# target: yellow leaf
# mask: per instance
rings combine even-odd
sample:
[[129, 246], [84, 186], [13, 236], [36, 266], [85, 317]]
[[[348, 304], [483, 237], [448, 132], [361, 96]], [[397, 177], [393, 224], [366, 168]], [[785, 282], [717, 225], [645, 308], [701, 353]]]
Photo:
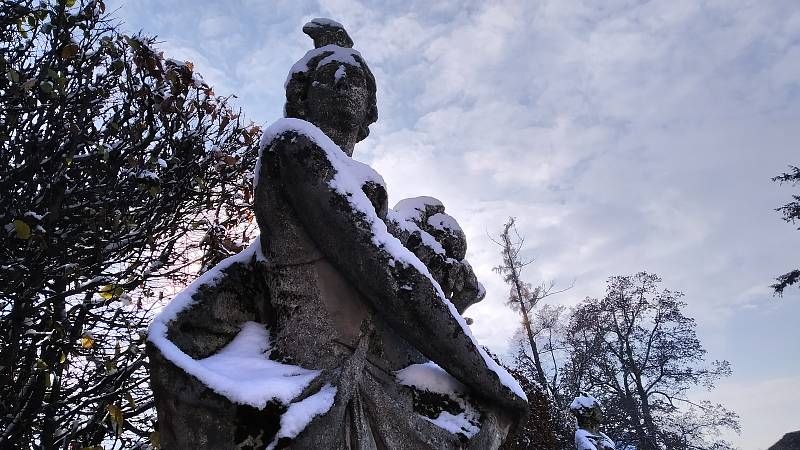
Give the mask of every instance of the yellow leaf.
[[30, 238], [31, 234], [31, 229], [29, 225], [24, 221], [19, 219], [14, 219], [13, 223], [16, 235], [16, 238], [26, 240]]
[[114, 404], [110, 404], [106, 406], [109, 416], [116, 431], [118, 435], [122, 429], [123, 423], [123, 418], [122, 411], [120, 407]]
[[86, 335], [81, 338], [80, 343], [81, 341], [81, 346], [85, 349], [90, 349], [93, 345], [95, 340], [91, 337]]
[[125, 397], [131, 407], [135, 409], [137, 405], [136, 401], [130, 393], [131, 392], [126, 392]]
[[60, 53], [61, 57], [65, 59], [71, 59], [76, 56], [79, 51], [79, 46], [74, 43], [70, 43], [63, 47]]
[[150, 434], [150, 442], [153, 448], [156, 449], [160, 449], [160, 435], [158, 431], [155, 431]]
[[98, 293], [102, 298], [106, 300], [110, 300], [115, 298], [119, 298], [124, 292], [123, 287], [112, 284], [109, 284], [102, 287]]

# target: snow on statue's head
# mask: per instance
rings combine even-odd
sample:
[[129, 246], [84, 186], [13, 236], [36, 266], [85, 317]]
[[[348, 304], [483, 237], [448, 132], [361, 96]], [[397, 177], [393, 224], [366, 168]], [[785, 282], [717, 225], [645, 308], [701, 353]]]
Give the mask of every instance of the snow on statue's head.
[[315, 48], [294, 64], [286, 80], [286, 93], [285, 116], [305, 120], [319, 127], [348, 153], [352, 155], [352, 145], [368, 136], [369, 125], [377, 121], [376, 86], [374, 77], [360, 53], [352, 49], [353, 42], [341, 24], [328, 19], [315, 19], [303, 26], [303, 31], [313, 39]]
[[581, 392], [581, 395], [575, 398], [571, 404], [570, 409], [572, 413], [576, 418], [579, 428], [593, 429], [603, 422], [603, 414], [601, 405], [595, 398], [588, 394]]

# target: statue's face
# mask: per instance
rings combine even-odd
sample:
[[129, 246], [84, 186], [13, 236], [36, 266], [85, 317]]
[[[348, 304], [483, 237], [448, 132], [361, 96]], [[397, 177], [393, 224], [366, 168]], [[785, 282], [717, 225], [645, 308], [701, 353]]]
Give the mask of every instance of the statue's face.
[[336, 62], [332, 62], [316, 70], [306, 98], [307, 106], [307, 120], [323, 129], [334, 129], [343, 133], [348, 133], [362, 127], [367, 117], [369, 97], [370, 93], [364, 73], [361, 68]]

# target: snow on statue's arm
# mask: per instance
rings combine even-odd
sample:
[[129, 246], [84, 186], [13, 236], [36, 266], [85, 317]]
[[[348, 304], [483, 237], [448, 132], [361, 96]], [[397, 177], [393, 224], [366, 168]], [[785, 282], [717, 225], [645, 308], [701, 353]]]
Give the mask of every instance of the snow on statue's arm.
[[[384, 319], [401, 335], [428, 357], [474, 390], [476, 394], [516, 410], [526, 409], [525, 395], [517, 382], [479, 347], [464, 320], [430, 275], [424, 264], [387, 231], [386, 225], [362, 189], [365, 182], [382, 183], [379, 176], [348, 156], [314, 125], [298, 119], [281, 119], [266, 130], [262, 139], [262, 157], [276, 158], [288, 198], [302, 224], [319, 248], [371, 302]], [[374, 174], [378, 179], [368, 179]]]

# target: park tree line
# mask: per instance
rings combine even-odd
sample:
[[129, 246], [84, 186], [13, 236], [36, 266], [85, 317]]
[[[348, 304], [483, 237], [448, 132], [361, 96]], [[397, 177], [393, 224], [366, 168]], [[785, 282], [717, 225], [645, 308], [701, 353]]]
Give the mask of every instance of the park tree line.
[[513, 217], [505, 225], [496, 243], [501, 247], [502, 263], [496, 269], [510, 287], [508, 305], [520, 315], [521, 326], [515, 342], [516, 353], [511, 366], [514, 373], [525, 380], [523, 385], [529, 398], [542, 406], [534, 411], [505, 445], [506, 449], [540, 450], [558, 448], [573, 448], [574, 422], [569, 413], [570, 401], [582, 393], [589, 393], [602, 403], [606, 434], [615, 440], [619, 449], [635, 448], [639, 450], [734, 449], [720, 435], [724, 430], [739, 431], [738, 416], [721, 405], [693, 399], [688, 392], [699, 387], [712, 388], [716, 381], [731, 374], [731, 370], [727, 361], [706, 362], [706, 352], [695, 332], [695, 321], [684, 314], [683, 293], [661, 287], [662, 281], [657, 275], [644, 272], [608, 278], [606, 292], [601, 296], [587, 298], [570, 310], [546, 304], [543, 300], [566, 289], [554, 290], [552, 282], [534, 286], [524, 281], [523, 270], [531, 261], [523, 260], [524, 239], [517, 231]]

